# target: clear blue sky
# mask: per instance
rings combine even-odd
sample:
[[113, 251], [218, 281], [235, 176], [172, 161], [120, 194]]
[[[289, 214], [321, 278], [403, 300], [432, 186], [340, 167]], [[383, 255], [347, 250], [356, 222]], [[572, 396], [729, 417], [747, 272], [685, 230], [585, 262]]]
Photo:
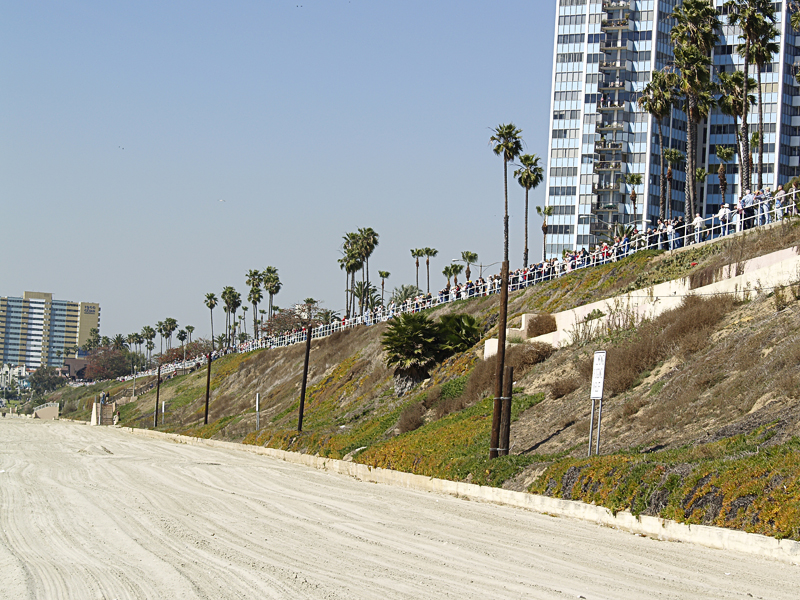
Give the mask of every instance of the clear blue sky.
[[[546, 157], [555, 0], [429, 1], [304, 0], [247, 2], [3, 2], [0, 6], [0, 239], [0, 295], [19, 296], [25, 290], [53, 292], [60, 299], [101, 302], [103, 335], [126, 334], [168, 317], [197, 327], [195, 335], [209, 335], [209, 314], [203, 303], [205, 294], [231, 284], [246, 297], [245, 271], [276, 265], [285, 286], [274, 302], [284, 307], [310, 296], [337, 310], [344, 306], [344, 275], [337, 266], [342, 235], [361, 227], [373, 227], [381, 241], [370, 262], [373, 280], [378, 269], [391, 271], [386, 288], [414, 282], [413, 247], [430, 246], [440, 250], [431, 267], [431, 289], [443, 287], [442, 268], [463, 250], [476, 251], [485, 264], [502, 259], [502, 161], [490, 151], [490, 128], [510, 120], [523, 130], [526, 152]], [[510, 180], [511, 267], [522, 265], [524, 191]], [[530, 217], [532, 257], [541, 256], [540, 219]], [[531, 195], [531, 209], [544, 201], [544, 184]]]

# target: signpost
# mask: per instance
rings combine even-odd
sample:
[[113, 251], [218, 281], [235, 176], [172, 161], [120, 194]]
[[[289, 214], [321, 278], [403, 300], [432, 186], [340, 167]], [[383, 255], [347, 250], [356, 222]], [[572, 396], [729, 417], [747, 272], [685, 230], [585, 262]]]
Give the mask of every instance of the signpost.
[[600, 440], [600, 433], [602, 413], [602, 406], [606, 355], [606, 351], [596, 351], [594, 355], [592, 379], [591, 392], [591, 402], [592, 400], [590, 423], [588, 456], [591, 456], [592, 452], [593, 427], [594, 423], [595, 400], [599, 401], [596, 445], [595, 454], [599, 454]]
[[259, 431], [260, 427], [260, 397], [258, 391], [256, 394], [256, 431]]

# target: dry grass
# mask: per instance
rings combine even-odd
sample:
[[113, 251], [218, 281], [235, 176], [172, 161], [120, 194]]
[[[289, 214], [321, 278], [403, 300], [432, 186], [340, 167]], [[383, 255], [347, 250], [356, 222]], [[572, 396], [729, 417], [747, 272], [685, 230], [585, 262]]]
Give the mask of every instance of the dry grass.
[[410, 405], [403, 410], [400, 416], [398, 424], [398, 429], [400, 433], [404, 433], [415, 430], [423, 425], [426, 408], [422, 402]]
[[576, 390], [580, 387], [580, 380], [575, 377], [571, 377], [573, 378], [559, 379], [550, 385], [550, 391], [554, 399], [562, 398]]
[[526, 334], [528, 338], [538, 337], [539, 336], [557, 331], [556, 320], [552, 314], [537, 314], [534, 318], [529, 320], [528, 322]]
[[[644, 323], [636, 332], [635, 336], [609, 349], [606, 360], [605, 389], [613, 395], [629, 389], [644, 371], [650, 370], [659, 362], [678, 350], [683, 356], [688, 356], [705, 346], [712, 330], [734, 306], [734, 301], [728, 296], [711, 297], [687, 296], [679, 308], [663, 313], [654, 320]], [[587, 384], [591, 378], [592, 364], [590, 359], [585, 358], [578, 363], [579, 373]]]

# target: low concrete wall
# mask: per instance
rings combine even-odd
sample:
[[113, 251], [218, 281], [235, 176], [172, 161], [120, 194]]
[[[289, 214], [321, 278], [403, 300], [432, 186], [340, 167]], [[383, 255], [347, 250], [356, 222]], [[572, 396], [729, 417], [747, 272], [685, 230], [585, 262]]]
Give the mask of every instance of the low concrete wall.
[[33, 418], [37, 419], [46, 420], [54, 420], [58, 418], [59, 410], [57, 405], [55, 406], [48, 406], [35, 411]]
[[[613, 312], [622, 310], [634, 313], [638, 319], [651, 319], [668, 310], [678, 307], [687, 294], [696, 293], [706, 295], [725, 293], [741, 298], [760, 289], [791, 284], [800, 280], [800, 257], [792, 247], [749, 260], [739, 267], [740, 274], [736, 276], [736, 265], [729, 265], [722, 268], [718, 281], [694, 290], [690, 289], [690, 282], [688, 278], [674, 280], [611, 298], [584, 305], [554, 314], [557, 331], [525, 340], [529, 342], [545, 342], [557, 347], [571, 344], [573, 330], [595, 309], [606, 315], [592, 321], [595, 327], [601, 327]], [[484, 360], [497, 353], [497, 338], [486, 340], [484, 348]]]
[[578, 519], [661, 540], [687, 542], [711, 548], [735, 551], [775, 559], [800, 565], [800, 542], [781, 540], [762, 535], [728, 529], [698, 525], [688, 525], [656, 517], [644, 516], [635, 517], [630, 512], [619, 512], [615, 515], [607, 508], [578, 502], [454, 481], [444, 480], [338, 460], [269, 448], [208, 439], [196, 438], [136, 428], [124, 428], [129, 432], [140, 436], [186, 444], [243, 451], [349, 476], [362, 481], [394, 485], [410, 489], [439, 493], [528, 509], [539, 513]]

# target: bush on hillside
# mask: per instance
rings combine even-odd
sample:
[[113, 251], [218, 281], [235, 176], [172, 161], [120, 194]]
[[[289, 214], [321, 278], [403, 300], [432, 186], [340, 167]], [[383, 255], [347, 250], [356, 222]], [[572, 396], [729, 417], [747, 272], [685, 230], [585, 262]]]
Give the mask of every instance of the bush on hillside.
[[555, 317], [551, 314], [538, 314], [532, 319], [528, 321], [526, 334], [528, 338], [537, 337], [549, 333], [555, 332], [557, 329]]

